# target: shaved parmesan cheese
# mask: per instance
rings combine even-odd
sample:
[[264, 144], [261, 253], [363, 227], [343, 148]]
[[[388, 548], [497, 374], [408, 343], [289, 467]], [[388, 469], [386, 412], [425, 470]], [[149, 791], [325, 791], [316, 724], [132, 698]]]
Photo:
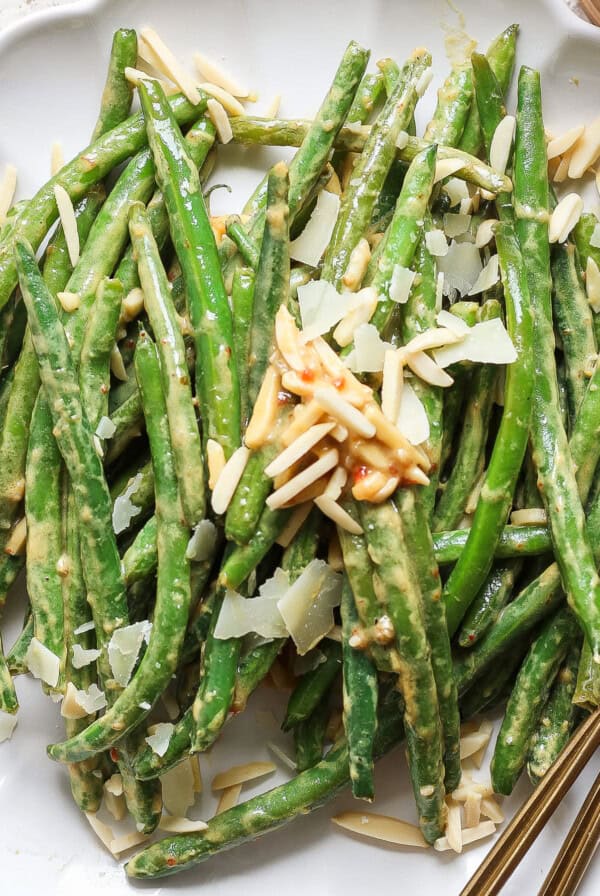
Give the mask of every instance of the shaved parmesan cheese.
[[513, 363], [518, 357], [513, 344], [501, 320], [497, 318], [474, 325], [460, 342], [433, 350], [434, 357], [439, 366], [444, 368], [457, 362], [466, 360], [478, 363], [505, 364]]
[[51, 176], [54, 177], [59, 172], [64, 165], [64, 161], [63, 148], [61, 143], [57, 141], [52, 143], [51, 150], [51, 166], [50, 164]]
[[471, 214], [453, 213], [445, 213], [443, 219], [444, 231], [447, 237], [452, 238], [465, 233], [469, 229], [471, 221]]
[[18, 721], [16, 713], [13, 715], [0, 711], [0, 743], [10, 739]]
[[145, 741], [151, 748], [154, 753], [161, 757], [165, 754], [168, 748], [170, 740], [174, 730], [174, 725], [169, 722], [167, 723], [159, 723], [155, 726], [155, 730], [153, 734], [145, 737]]
[[90, 684], [89, 688], [80, 690], [75, 688], [71, 682], [68, 682], [66, 694], [61, 706], [61, 715], [66, 718], [77, 719], [97, 712], [106, 707], [107, 703], [106, 697], [103, 691], [101, 691], [95, 683]]
[[564, 197], [555, 208], [550, 217], [548, 238], [551, 243], [560, 242], [564, 242], [573, 228], [577, 223], [583, 210], [583, 199], [578, 194], [572, 193]]
[[339, 294], [333, 285], [325, 281], [313, 281], [298, 287], [298, 300], [302, 324], [302, 338], [305, 343], [327, 332], [341, 320], [350, 309], [354, 297], [351, 293]]
[[404, 381], [403, 372], [404, 361], [401, 353], [389, 349], [384, 355], [383, 378], [381, 396], [381, 405], [382, 411], [389, 421], [396, 422], [399, 412], [401, 395]]
[[589, 255], [586, 266], [586, 292], [589, 304], [594, 312], [600, 312], [600, 270], [597, 264], [593, 258]]
[[402, 391], [399, 410], [396, 425], [403, 435], [414, 445], [421, 444], [429, 439], [430, 429], [429, 420], [423, 404], [410, 384], [405, 381]]
[[111, 844], [114, 839], [114, 833], [111, 828], [100, 820], [95, 813], [85, 812], [85, 815], [94, 832], [98, 837], [106, 848], [111, 852]]
[[184, 760], [160, 776], [164, 808], [173, 816], [179, 817], [185, 816], [189, 808], [195, 803], [196, 795], [194, 775], [190, 761]]
[[515, 117], [507, 114], [498, 124], [493, 135], [490, 147], [490, 166], [498, 173], [504, 175], [511, 152], [516, 123]]
[[64, 234], [70, 261], [72, 266], [75, 267], [79, 259], [80, 248], [76, 217], [70, 196], [60, 184], [54, 184], [54, 194]]
[[210, 98], [207, 102], [207, 111], [217, 131], [218, 137], [222, 144], [228, 144], [233, 138], [233, 134], [230, 122], [226, 112], [222, 105], [215, 98]]
[[201, 96], [195, 85], [192, 77], [187, 74], [172, 52], [152, 28], [143, 28], [140, 33], [141, 40], [140, 55], [177, 85], [192, 104], [197, 105], [201, 100]]
[[482, 271], [482, 264], [479, 251], [474, 244], [452, 241], [446, 255], [437, 259], [438, 270], [444, 273], [444, 295], [449, 295], [452, 289], [463, 295], [468, 294]]
[[101, 653], [101, 649], [85, 649], [75, 643], [72, 648], [72, 661], [73, 667], [77, 669], [85, 667], [98, 659]]
[[11, 207], [15, 194], [17, 182], [17, 170], [15, 166], [11, 164], [6, 164], [4, 174], [0, 184], [0, 226], [6, 222], [7, 214]]
[[143, 479], [142, 474], [138, 473], [129, 483], [126, 488], [124, 493], [116, 498], [113, 507], [112, 519], [113, 531], [118, 534], [127, 529], [131, 523], [132, 519], [141, 513], [142, 508], [132, 503], [131, 498], [136, 492], [142, 483]]
[[500, 280], [499, 257], [495, 253], [489, 260], [469, 292], [469, 295], [475, 295], [490, 289]]
[[470, 201], [470, 197], [468, 187], [465, 181], [458, 178], [451, 177], [444, 183], [442, 190], [449, 196], [450, 202], [450, 207], [454, 207], [466, 200]]
[[214, 553], [217, 541], [217, 529], [212, 521], [205, 519], [196, 526], [190, 539], [186, 551], [186, 559], [198, 562], [203, 562], [211, 558]]
[[459, 158], [445, 158], [437, 161], [436, 164], [434, 178], [434, 184], [454, 174], [464, 167], [464, 161]]
[[314, 267], [318, 265], [321, 258], [330, 241], [339, 211], [340, 201], [338, 196], [322, 189], [318, 195], [315, 207], [308, 221], [300, 235], [290, 243], [290, 254], [291, 258]]
[[214, 84], [207, 82], [203, 82], [198, 85], [199, 88], [219, 102], [222, 107], [229, 115], [236, 116], [242, 116], [246, 113], [243, 105], [230, 93], [224, 89]]
[[220, 87], [234, 96], [244, 100], [249, 97], [250, 93], [249, 89], [244, 85], [236, 80], [226, 71], [217, 64], [202, 53], [194, 53], [194, 62], [200, 76], [211, 83]]
[[391, 344], [383, 341], [380, 337], [376, 327], [371, 324], [363, 324], [356, 329], [354, 336], [354, 349], [345, 359], [348, 366], [353, 372], [382, 372], [386, 350], [393, 349]]
[[467, 323], [461, 318], [454, 314], [446, 310], [442, 310], [437, 314], [436, 321], [440, 327], [446, 328], [459, 337], [462, 337], [468, 334], [470, 329]]
[[399, 845], [427, 848], [427, 844], [419, 828], [400, 819], [368, 812], [361, 812], [347, 811], [331, 818], [332, 822], [340, 827], [363, 836]]
[[400, 304], [405, 304], [408, 300], [410, 293], [416, 274], [415, 272], [398, 264], [394, 264], [389, 290], [389, 299]]
[[137, 661], [143, 640], [148, 642], [152, 626], [149, 621], [144, 620], [130, 625], [115, 629], [108, 644], [109, 665], [117, 683], [124, 687], [128, 684]]
[[428, 251], [435, 256], [442, 256], [448, 254], [448, 245], [444, 231], [440, 229], [433, 229], [425, 233], [425, 241]]
[[96, 435], [100, 438], [105, 439], [110, 439], [116, 431], [116, 426], [110, 418], [106, 416], [102, 416], [99, 421], [96, 431]]
[[270, 762], [256, 762], [234, 766], [223, 772], [218, 773], [213, 779], [211, 785], [213, 792], [224, 789], [247, 782], [274, 772], [276, 768], [274, 764]]
[[[252, 598], [245, 598], [233, 591], [227, 590], [221, 607], [213, 636], [218, 639], [228, 639], [234, 637], [241, 637], [253, 631], [267, 639], [287, 637], [287, 630], [277, 606], [282, 593], [272, 596], [262, 595]], [[279, 569], [278, 573], [285, 578], [284, 593], [288, 586], [287, 575]]]
[[51, 687], [55, 687], [58, 682], [60, 670], [60, 659], [34, 636], [31, 641], [25, 655], [25, 659], [27, 667], [33, 676], [43, 681]]
[[600, 116], [589, 124], [585, 126], [583, 133], [580, 137], [575, 145], [571, 154], [568, 172], [569, 179], [577, 179], [583, 176], [587, 169], [594, 165], [600, 155]]
[[88, 620], [90, 621], [84, 623], [76, 628], [73, 632], [74, 635], [82, 634], [88, 631], [92, 631], [94, 628], [94, 624], [93, 620]]
[[[461, 848], [480, 839], [493, 835], [496, 829], [494, 823], [490, 821], [480, 822], [476, 827], [464, 829], [461, 833]], [[454, 848], [450, 843], [448, 838], [445, 836], [435, 841], [434, 848], [438, 851], [446, 851]]]
[[305, 654], [323, 638], [334, 625], [333, 608], [339, 605], [341, 598], [342, 577], [337, 573], [333, 572], [324, 561], [316, 559], [311, 561], [278, 603], [278, 607], [287, 629], [295, 643], [299, 655]]
[[322, 513], [333, 521], [342, 529], [358, 536], [363, 533], [362, 527], [330, 496], [324, 494], [314, 499], [314, 503], [318, 506]]
[[193, 820], [185, 817], [167, 816], [163, 815], [159, 821], [158, 828], [163, 831], [173, 833], [192, 833], [206, 830], [208, 827], [207, 823], [201, 820]]
[[494, 228], [497, 222], [493, 219], [486, 219], [480, 223], [479, 227], [478, 227], [475, 239], [475, 244], [476, 248], [480, 249], [487, 245], [492, 239], [494, 235]]
[[216, 483], [212, 493], [211, 504], [214, 512], [219, 515], [225, 513], [242, 476], [250, 455], [249, 449], [245, 446], [241, 446], [233, 452], [222, 471]]
[[547, 153], [548, 161], [562, 155], [573, 147], [582, 135], [585, 128], [584, 124], [573, 128], [567, 131], [559, 137], [551, 139], [547, 146]]

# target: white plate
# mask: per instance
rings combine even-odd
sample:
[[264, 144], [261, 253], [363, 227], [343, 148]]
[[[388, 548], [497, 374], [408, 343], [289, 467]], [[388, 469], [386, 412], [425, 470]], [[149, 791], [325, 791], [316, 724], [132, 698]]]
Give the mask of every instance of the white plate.
[[[67, 158], [82, 148], [94, 123], [112, 31], [118, 26], [154, 25], [185, 59], [198, 48], [226, 64], [259, 91], [263, 109], [275, 93], [283, 94], [282, 115], [310, 116], [319, 103], [347, 41], [352, 37], [372, 49], [372, 60], [389, 55], [401, 61], [415, 45], [426, 44], [434, 54], [437, 79], [448, 70], [444, 50], [445, 30], [459, 21], [450, 3], [434, 0], [407, 3], [379, 0], [359, 4], [341, 0], [307, 0], [293, 5], [282, 0], [221, 0], [211, 3], [194, 0], [109, 0], [79, 4], [38, 14], [0, 37], [0, 165], [9, 160], [19, 167], [19, 195], [28, 196], [48, 177], [51, 142], [62, 140]], [[105, 851], [71, 802], [65, 771], [45, 758], [45, 745], [63, 735], [57, 707], [41, 697], [36, 681], [18, 679], [17, 687], [22, 707], [13, 740], [0, 746], [0, 844], [2, 892], [18, 895], [72, 896], [131, 893], [130, 886], [156, 894], [174, 892], [193, 893], [200, 884], [210, 885], [212, 896], [235, 896], [242, 887], [246, 896], [265, 896], [281, 886], [291, 896], [308, 893], [332, 896], [361, 896], [371, 888], [456, 895], [483, 857], [489, 844], [468, 848], [462, 856], [417, 852], [361, 842], [333, 828], [328, 819], [333, 813], [356, 805], [346, 793], [326, 808], [252, 844], [245, 845], [180, 876], [153, 883], [127, 885], [121, 868]], [[468, 31], [484, 46], [511, 21], [521, 22], [518, 59], [542, 70], [547, 128], [555, 133], [596, 116], [600, 84], [598, 31], [580, 21], [558, 0], [488, 2], [460, 0]], [[570, 792], [503, 894], [535, 894], [596, 771], [591, 766]], [[215, 193], [213, 208], [219, 212], [238, 209], [271, 160], [285, 154], [279, 150], [250, 151], [229, 147], [223, 152], [224, 166], [212, 179], [228, 181], [235, 191]], [[241, 758], [267, 758], [263, 732], [256, 727], [256, 700], [245, 715], [229, 724], [214, 754], [203, 758], [204, 780]], [[398, 751], [379, 764], [375, 810], [414, 820], [403, 755]], [[598, 858], [580, 889], [582, 896], [597, 894], [600, 881]], [[6, 613], [6, 644], [17, 633], [20, 610], [14, 601]], [[523, 780], [504, 807], [510, 816], [530, 791]], [[209, 790], [197, 805], [197, 817], [209, 817], [216, 804]], [[435, 96], [432, 90], [420, 113], [423, 118], [430, 110]], [[285, 780], [283, 771], [273, 780]], [[248, 796], [261, 788], [248, 788]]]

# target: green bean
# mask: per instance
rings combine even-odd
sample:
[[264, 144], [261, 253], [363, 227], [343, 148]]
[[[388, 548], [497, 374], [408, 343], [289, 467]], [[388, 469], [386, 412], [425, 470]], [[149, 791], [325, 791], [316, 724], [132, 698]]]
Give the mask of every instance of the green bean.
[[247, 544], [235, 547], [225, 561], [219, 574], [218, 581], [219, 585], [225, 588], [236, 589], [251, 573], [266, 555], [283, 529], [290, 514], [289, 508], [273, 511], [265, 507], [251, 541]]
[[585, 528], [585, 518], [578, 492], [567, 436], [560, 415], [555, 361], [550, 288], [550, 265], [548, 235], [548, 181], [539, 74], [523, 66], [519, 78], [515, 159], [515, 203], [519, 240], [528, 260], [526, 272], [530, 287], [531, 303], [536, 322], [533, 335], [533, 350], [536, 360], [531, 436], [534, 463], [537, 470], [556, 556], [564, 582], [567, 598], [577, 615], [592, 649], [594, 661], [600, 664], [600, 583]]
[[327, 726], [330, 716], [330, 711], [328, 695], [326, 694], [309, 717], [293, 728], [294, 745], [297, 771], [302, 772], [317, 765], [322, 759]]
[[441, 143], [452, 146], [459, 144], [472, 104], [473, 89], [472, 78], [472, 70], [470, 64], [466, 64], [454, 67], [438, 92], [438, 99], [434, 113], [424, 132], [424, 141], [432, 143]]
[[235, 244], [238, 251], [242, 257], [244, 262], [251, 269], [256, 270], [259, 260], [260, 253], [253, 239], [249, 236], [239, 217], [235, 215], [228, 218], [226, 224], [226, 232], [229, 237]]
[[[577, 251], [578, 260], [582, 275], [587, 273], [588, 260], [590, 259], [600, 268], [600, 248], [591, 245], [591, 239], [598, 221], [596, 214], [584, 212], [580, 217], [570, 236], [575, 240]], [[596, 342], [600, 343], [600, 316], [596, 311], [593, 315], [593, 325]]]
[[233, 324], [233, 337], [235, 346], [238, 369], [238, 376], [240, 383], [241, 411], [242, 425], [246, 427], [251, 411], [248, 393], [250, 341], [250, 330], [253, 313], [255, 278], [253, 269], [248, 267], [236, 269], [233, 281], [232, 294]]
[[83, 399], [91, 426], [95, 430], [101, 418], [108, 415], [108, 395], [110, 383], [110, 355], [115, 344], [116, 332], [124, 294], [121, 281], [106, 279], [101, 282], [96, 294], [96, 298], [90, 312], [81, 349], [81, 363], [80, 382]]
[[575, 691], [573, 697], [573, 703], [578, 706], [587, 711], [591, 711], [599, 704], [600, 682], [600, 677], [597, 664], [593, 660], [591, 650], [588, 642], [584, 639], [579, 665]]
[[29, 670], [26, 661], [26, 655], [34, 632], [33, 615], [29, 610], [25, 619], [22, 631], [14, 643], [6, 656], [6, 662], [9, 670], [12, 675], [17, 675], [24, 674]]
[[132, 29], [119, 29], [114, 33], [109, 62], [107, 76], [102, 96], [99, 117], [92, 135], [92, 141], [96, 140], [123, 122], [129, 114], [133, 95], [133, 87], [125, 76], [125, 67], [135, 67], [137, 62], [137, 33]]
[[282, 727], [283, 731], [288, 731], [312, 715], [323, 696], [327, 692], [340, 671], [342, 663], [342, 651], [340, 645], [336, 642], [328, 639], [320, 642], [319, 649], [325, 656], [325, 660], [311, 670], [302, 675], [295, 687], [289, 699]]
[[563, 665], [559, 671], [543, 711], [538, 727], [531, 740], [527, 762], [527, 772], [532, 784], [537, 785], [546, 774], [568, 741], [581, 712], [573, 702], [573, 697], [576, 685], [578, 665], [581, 651], [579, 644], [573, 644], [568, 652]]
[[105, 463], [108, 467], [121, 457], [132, 442], [141, 436], [144, 429], [144, 420], [139, 392], [136, 388], [122, 403], [121, 405], [111, 412], [110, 418], [116, 429], [108, 444], [106, 450]]
[[485, 636], [490, 629], [495, 623], [502, 609], [509, 601], [516, 579], [523, 567], [519, 560], [506, 563], [494, 565], [484, 584], [464, 617], [457, 639], [460, 647], [466, 648], [471, 647]]
[[510, 795], [525, 764], [529, 746], [540, 719], [548, 693], [566, 654], [577, 634], [577, 624], [570, 610], [562, 609], [548, 621], [533, 643], [519, 672], [496, 743], [491, 765], [492, 785], [495, 792]]
[[201, 443], [187, 370], [185, 347], [175, 309], [172, 303], [169, 286], [156, 243], [153, 237], [148, 216], [142, 205], [135, 204], [130, 207], [130, 231], [132, 246], [137, 259], [140, 280], [144, 294], [144, 303], [156, 341], [160, 360], [160, 371], [166, 404], [170, 438], [179, 485], [179, 490], [184, 517], [189, 527], [193, 527], [204, 517], [206, 509]]
[[507, 687], [512, 691], [515, 676], [522, 662], [529, 645], [527, 635], [522, 639], [517, 641], [505, 652], [500, 655], [501, 661], [497, 664], [490, 666], [462, 696], [460, 700], [461, 719], [467, 720], [491, 708], [496, 702], [504, 697]]
[[507, 368], [503, 414], [466, 545], [445, 586], [443, 596], [446, 606], [449, 633], [453, 635], [484, 581], [491, 567], [494, 553], [513, 500], [514, 492], [526, 449], [531, 410], [534, 373], [531, 349], [534, 328], [527, 285], [522, 258], [515, 235], [508, 223], [501, 223], [496, 230], [496, 241], [500, 257], [506, 306], [507, 328], [517, 354], [517, 360]]

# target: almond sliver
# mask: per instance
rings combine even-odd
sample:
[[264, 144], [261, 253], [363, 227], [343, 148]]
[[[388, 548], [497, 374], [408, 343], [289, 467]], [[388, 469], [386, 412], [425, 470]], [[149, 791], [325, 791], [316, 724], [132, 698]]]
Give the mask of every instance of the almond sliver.
[[481, 801], [481, 814], [498, 825], [504, 821], [504, 816], [500, 808], [496, 802], [492, 797], [484, 797]]
[[372, 438], [376, 431], [374, 425], [366, 418], [364, 414], [344, 399], [331, 387], [315, 389], [314, 400], [339, 423], [364, 438]]
[[0, 183], [0, 225], [4, 224], [7, 218], [7, 214], [11, 207], [15, 194], [17, 183], [17, 170], [15, 166], [11, 164], [7, 164], [5, 168], [4, 174]]
[[577, 223], [583, 210], [583, 200], [578, 194], [572, 193], [564, 197], [555, 208], [550, 218], [549, 227], [549, 243], [564, 242], [573, 228]]
[[361, 535], [363, 531], [362, 527], [332, 498], [325, 494], [316, 498], [314, 502], [319, 508], [323, 514], [332, 520], [342, 529], [354, 535]]
[[464, 161], [459, 158], [446, 158], [438, 160], [436, 163], [434, 178], [434, 184], [456, 173], [464, 167]]
[[250, 94], [250, 90], [212, 60], [200, 52], [194, 54], [194, 62], [200, 76], [213, 84], [220, 87], [235, 97], [242, 99], [246, 99]]
[[551, 139], [547, 147], [547, 153], [548, 161], [562, 155], [573, 147], [582, 135], [585, 127], [583, 124], [570, 129], [558, 137]]
[[278, 455], [265, 469], [265, 474], [273, 479], [287, 470], [297, 462], [325, 437], [336, 425], [332, 420], [324, 423], [314, 425], [301, 435]]
[[163, 831], [173, 833], [188, 833], [199, 832], [207, 829], [207, 823], [201, 820], [194, 820], [179, 816], [179, 817], [163, 815], [159, 821], [158, 828]]
[[333, 823], [340, 827], [363, 836], [399, 845], [427, 848], [427, 844], [419, 829], [415, 826], [400, 819], [378, 814], [347, 811], [339, 814], [331, 819]]
[[338, 464], [339, 456], [337, 449], [330, 449], [320, 458], [304, 470], [295, 476], [269, 496], [266, 503], [273, 510], [282, 507], [322, 477]]
[[218, 805], [216, 810], [215, 815], [219, 815], [236, 806], [238, 803], [242, 788], [242, 784], [236, 784], [222, 790]]
[[577, 179], [581, 177], [589, 167], [593, 165], [600, 155], [600, 116], [589, 124], [585, 126], [583, 133], [573, 148], [570, 161], [568, 173], [569, 177], [573, 179]]
[[245, 783], [256, 778], [269, 774], [276, 770], [275, 764], [268, 762], [262, 762], [258, 761], [232, 767], [226, 771], [218, 773], [213, 779], [211, 786], [213, 791], [222, 790], [236, 785]]
[[219, 476], [212, 493], [211, 504], [213, 511], [217, 514], [224, 514], [227, 509], [243, 473], [251, 453], [247, 447], [242, 446], [233, 453], [223, 468]]
[[261, 447], [268, 439], [273, 430], [279, 409], [278, 398], [281, 382], [279, 372], [271, 365], [267, 370], [259, 391], [252, 414], [245, 433], [244, 440], [247, 447], [255, 450]]
[[511, 151], [516, 122], [515, 116], [506, 115], [497, 126], [491, 141], [490, 150], [490, 166], [498, 173], [504, 175], [506, 170]]
[[418, 352], [406, 356], [405, 360], [407, 364], [413, 372], [424, 381], [432, 385], [443, 387], [448, 387], [452, 385], [454, 380], [427, 355], [423, 352]]
[[[462, 845], [465, 846], [484, 838], [493, 835], [496, 829], [494, 823], [490, 821], [485, 821], [479, 823], [476, 827], [466, 829], [462, 831]], [[435, 841], [434, 848], [438, 851], [446, 851], [452, 849], [448, 841], [447, 837], [442, 837]]]
[[312, 508], [312, 503], [308, 500], [306, 503], [298, 506], [291, 515], [286, 525], [276, 540], [276, 543], [285, 549], [287, 548], [297, 533], [308, 516]]
[[[191, 76], [187, 74], [175, 56], [162, 40], [154, 29], [145, 28], [140, 32], [141, 42], [140, 55], [176, 84], [193, 105], [197, 105], [201, 101], [201, 96]], [[144, 52], [144, 43], [150, 51], [148, 59]]]

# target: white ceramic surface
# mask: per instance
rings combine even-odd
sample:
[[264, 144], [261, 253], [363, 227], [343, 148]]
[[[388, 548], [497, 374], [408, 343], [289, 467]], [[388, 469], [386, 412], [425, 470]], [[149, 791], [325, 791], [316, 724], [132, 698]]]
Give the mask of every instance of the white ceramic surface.
[[[346, 2], [313, 0], [287, 4], [284, 0], [170, 0], [107, 0], [80, 3], [40, 12], [0, 35], [0, 167], [9, 160], [19, 167], [19, 196], [29, 196], [48, 176], [50, 143], [60, 138], [68, 157], [83, 146], [94, 122], [111, 34], [117, 26], [153, 24], [185, 59], [199, 47], [251, 83], [261, 95], [257, 109], [264, 107], [275, 93], [283, 93], [282, 115], [309, 116], [318, 104], [345, 44], [352, 37], [372, 48], [372, 60], [389, 55], [401, 60], [418, 43], [431, 48], [438, 80], [445, 73], [444, 36], [459, 21], [455, 9], [443, 0]], [[232, 896], [242, 889], [247, 896], [265, 896], [283, 888], [289, 895], [358, 896], [370, 890], [456, 895], [489, 848], [487, 843], [466, 849], [462, 856], [416, 852], [358, 841], [332, 827], [328, 819], [336, 811], [354, 806], [347, 792], [324, 809], [276, 833], [217, 858], [187, 874], [154, 883], [128, 885], [118, 864], [107, 854], [70, 801], [65, 771], [45, 758], [45, 745], [63, 734], [57, 707], [41, 697], [36, 681], [18, 679], [17, 688], [22, 706], [13, 740], [0, 745], [0, 889], [11, 896], [101, 896], [120, 896], [136, 889], [154, 894], [193, 893], [202, 885], [215, 896]], [[518, 59], [542, 70], [546, 124], [554, 133], [597, 115], [600, 83], [598, 32], [575, 17], [559, 0], [458, 1], [468, 29], [483, 46], [512, 20], [522, 23]], [[535, 894], [599, 766], [596, 756], [503, 892], [509, 896]], [[217, 191], [212, 204], [215, 211], [237, 210], [271, 160], [286, 154], [279, 150], [250, 151], [227, 147], [213, 180], [231, 183], [234, 192]], [[251, 704], [246, 715], [229, 723], [215, 753], [203, 759], [204, 780], [241, 758], [267, 758], [255, 711], [274, 696], [268, 694]], [[397, 751], [379, 765], [374, 810], [414, 820], [403, 754]], [[21, 608], [16, 600], [6, 609], [5, 644], [17, 634]], [[592, 896], [600, 888], [600, 862], [597, 858], [580, 890], [581, 896]], [[530, 792], [523, 780], [504, 806], [509, 816]], [[208, 791], [195, 808], [196, 817], [209, 817], [216, 803]], [[421, 123], [433, 105], [433, 88], [420, 111]], [[285, 780], [283, 770], [272, 780]]]

